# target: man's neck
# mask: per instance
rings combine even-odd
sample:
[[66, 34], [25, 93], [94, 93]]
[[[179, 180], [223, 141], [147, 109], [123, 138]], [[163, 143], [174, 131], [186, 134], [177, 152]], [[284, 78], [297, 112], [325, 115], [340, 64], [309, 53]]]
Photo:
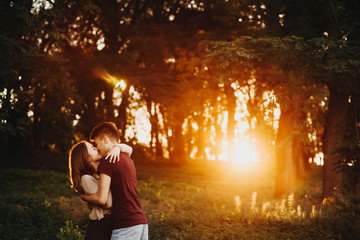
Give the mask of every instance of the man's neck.
[[108, 146], [109, 146], [109, 150], [107, 151], [112, 151], [110, 150], [114, 148], [116, 143], [112, 142], [110, 142]]
[[108, 145], [108, 149], [107, 154], [109, 152], [115, 147], [116, 143], [117, 142], [111, 141], [110, 141]]

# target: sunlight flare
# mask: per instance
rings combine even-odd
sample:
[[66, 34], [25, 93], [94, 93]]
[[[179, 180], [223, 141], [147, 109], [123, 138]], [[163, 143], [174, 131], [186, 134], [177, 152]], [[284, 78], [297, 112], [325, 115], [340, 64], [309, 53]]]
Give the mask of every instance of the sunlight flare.
[[231, 151], [231, 157], [230, 161], [231, 161], [237, 165], [241, 165], [251, 163], [259, 162], [259, 158], [257, 153], [253, 148], [249, 141], [243, 140], [236, 144], [235, 145], [233, 149]]
[[120, 89], [118, 90], [123, 91], [126, 89], [127, 85], [126, 80], [122, 79], [123, 78], [118, 78], [110, 74], [105, 70], [99, 70], [99, 69], [95, 71], [95, 75], [100, 78], [104, 80], [110, 84], [116, 89]]

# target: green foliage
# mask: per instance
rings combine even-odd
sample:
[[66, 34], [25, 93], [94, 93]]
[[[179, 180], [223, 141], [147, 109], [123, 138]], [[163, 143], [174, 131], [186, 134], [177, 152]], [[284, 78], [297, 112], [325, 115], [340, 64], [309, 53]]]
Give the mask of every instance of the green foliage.
[[[264, 175], [255, 174], [250, 176], [246, 171], [241, 173], [234, 171], [230, 174], [225, 168], [219, 167], [214, 168], [208, 167], [177, 168], [169, 166], [139, 166], [137, 170], [139, 180], [138, 188], [141, 204], [149, 221], [149, 239], [287, 239], [351, 239], [358, 234], [357, 230], [359, 225], [359, 198], [348, 199], [341, 202], [328, 201], [321, 205], [315, 203], [320, 191], [319, 173], [315, 178], [311, 178], [303, 191], [296, 192], [283, 199], [275, 199], [271, 198], [273, 186]], [[68, 185], [67, 174], [43, 170], [8, 169], [0, 172], [2, 186], [6, 187], [0, 191], [0, 213], [3, 217], [0, 223], [0, 235], [8, 239], [83, 239], [87, 215], [87, 211], [73, 212], [87, 207]]]
[[[79, 198], [70, 187], [67, 175], [55, 172], [40, 170], [8, 169], [6, 170], [1, 170], [0, 179], [2, 186], [0, 193], [0, 212], [4, 217], [0, 222], [0, 235], [5, 239], [11, 240], [22, 239], [81, 239], [83, 231], [69, 221], [73, 214], [71, 210], [74, 206], [75, 202], [72, 202], [73, 207], [67, 207], [67, 200], [72, 197]], [[77, 224], [84, 224], [81, 219], [77, 219]]]
[[41, 196], [30, 196], [21, 197], [9, 196], [1, 200], [0, 211], [4, 217], [1, 222], [1, 236], [7, 237], [5, 239], [55, 239], [56, 234], [64, 223], [68, 216], [60, 210], [55, 202], [46, 200]]
[[322, 208], [322, 214], [321, 221], [317, 221], [321, 228], [331, 228], [334, 236], [338, 236], [338, 239], [359, 239], [360, 237], [360, 200], [359, 196], [356, 196], [352, 194], [347, 194], [341, 201], [333, 202], [329, 204], [324, 204]]
[[28, 133], [28, 123], [26, 113], [28, 103], [28, 93], [21, 90], [21, 88], [26, 89], [26, 84], [23, 80], [19, 79], [19, 72], [23, 70], [27, 64], [26, 65], [27, 55], [30, 47], [18, 38], [20, 34], [26, 34], [33, 27], [30, 14], [26, 12], [26, 6], [20, 6], [18, 5], [11, 7], [10, 1], [2, 1], [0, 4], [0, 8], [2, 11], [0, 18], [0, 40], [1, 38], [0, 45], [0, 144], [3, 145], [6, 143], [13, 143], [25, 139]]
[[70, 197], [75, 195], [74, 191], [69, 191], [70, 182], [68, 176], [57, 172], [44, 170], [34, 170], [14, 169], [9, 170], [0, 170], [0, 182], [8, 183], [0, 189], [0, 195], [7, 195], [11, 196], [12, 194], [16, 195], [18, 191], [19, 192], [30, 192], [32, 190], [38, 195], [53, 197], [59, 196], [63, 196]]
[[71, 220], [70, 221], [66, 221], [66, 226], [60, 228], [60, 232], [58, 236], [60, 240], [80, 240], [84, 239], [84, 238], [83, 234], [79, 230], [78, 226], [73, 226], [73, 224]]
[[[216, 171], [210, 176], [211, 169], [204, 169], [205, 173], [189, 169], [163, 169], [167, 172], [166, 177], [161, 174], [161, 180], [157, 179], [157, 173], [153, 171], [152, 177], [138, 182], [138, 187], [141, 203], [148, 219], [151, 239], [349, 239], [354, 233], [352, 224], [358, 220], [358, 214], [349, 219], [349, 213], [358, 209], [351, 205], [325, 205], [313, 204], [320, 195], [319, 176], [311, 180], [316, 187], [315, 191], [307, 186], [305, 192], [292, 194], [283, 199], [271, 199], [272, 186], [267, 181], [262, 182], [256, 177], [243, 176], [239, 177], [221, 176], [220, 172]], [[256, 193], [252, 192], [256, 189]]]

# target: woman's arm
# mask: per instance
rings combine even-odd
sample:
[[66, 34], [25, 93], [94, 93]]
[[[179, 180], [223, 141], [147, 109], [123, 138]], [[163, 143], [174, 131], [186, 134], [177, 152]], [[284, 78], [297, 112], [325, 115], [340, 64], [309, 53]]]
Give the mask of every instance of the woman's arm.
[[[94, 177], [90, 175], [83, 175], [81, 178], [81, 185], [84, 191], [84, 193], [88, 195], [97, 193], [98, 189], [98, 180]], [[112, 195], [110, 191], [108, 197], [108, 198], [105, 204], [105, 208], [111, 208], [112, 206]]]
[[112, 163], [116, 162], [120, 160], [119, 154], [121, 153], [119, 152], [124, 152], [131, 156], [133, 149], [132, 147], [126, 144], [116, 144], [113, 149], [109, 152], [105, 158], [105, 159], [109, 159], [109, 162], [113, 162]]
[[122, 152], [126, 153], [131, 157], [133, 150], [134, 149], [130, 146], [126, 144], [120, 143], [121, 144], [116, 144], [116, 146], [120, 147], [121, 151]]
[[109, 175], [103, 174], [101, 173], [99, 178], [98, 185], [98, 189], [96, 193], [90, 195], [86, 195], [82, 194], [81, 197], [81, 199], [90, 203], [101, 205], [105, 205], [108, 198], [108, 197], [110, 190], [111, 177], [107, 176]]

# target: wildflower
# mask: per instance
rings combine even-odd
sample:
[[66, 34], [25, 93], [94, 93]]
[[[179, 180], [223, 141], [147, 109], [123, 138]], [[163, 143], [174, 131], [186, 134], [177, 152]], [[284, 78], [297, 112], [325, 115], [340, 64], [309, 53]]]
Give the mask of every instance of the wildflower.
[[269, 202], [265, 202], [263, 205], [262, 210], [263, 213], [265, 213], [270, 205], [270, 203]]
[[235, 196], [234, 203], [235, 206], [237, 211], [239, 212], [240, 211], [241, 201], [239, 196]]
[[288, 198], [288, 205], [289, 209], [292, 209], [293, 208], [294, 198], [294, 193], [293, 193], [289, 195]]
[[256, 207], [256, 200], [257, 194], [255, 191], [252, 195], [251, 202], [251, 210], [254, 211]]
[[326, 205], [333, 205], [335, 203], [335, 199], [332, 197], [327, 197], [329, 198], [324, 198], [323, 203], [321, 204]]
[[298, 205], [297, 208], [297, 215], [300, 219], [302, 216], [302, 210], [300, 205]]
[[310, 215], [310, 218], [315, 218], [317, 213], [315, 207], [315, 205], [313, 205], [312, 208]]

